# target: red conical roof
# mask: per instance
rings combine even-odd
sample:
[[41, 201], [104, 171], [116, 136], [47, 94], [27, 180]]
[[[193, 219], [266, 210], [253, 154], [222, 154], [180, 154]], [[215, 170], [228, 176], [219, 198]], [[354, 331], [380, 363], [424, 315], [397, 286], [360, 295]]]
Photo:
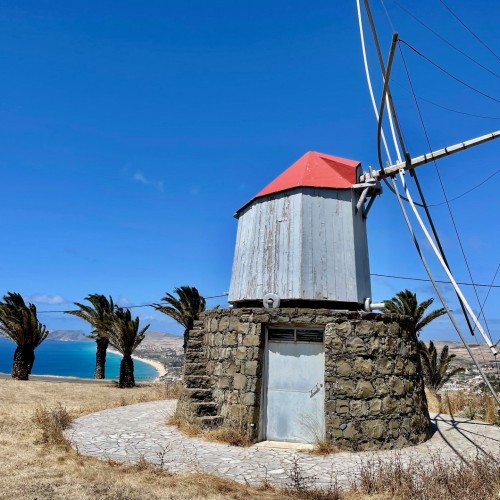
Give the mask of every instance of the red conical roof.
[[243, 208], [256, 199], [268, 195], [299, 187], [315, 187], [339, 189], [348, 189], [358, 182], [356, 172], [360, 162], [315, 152], [311, 151], [305, 154], [298, 160], [250, 200]]

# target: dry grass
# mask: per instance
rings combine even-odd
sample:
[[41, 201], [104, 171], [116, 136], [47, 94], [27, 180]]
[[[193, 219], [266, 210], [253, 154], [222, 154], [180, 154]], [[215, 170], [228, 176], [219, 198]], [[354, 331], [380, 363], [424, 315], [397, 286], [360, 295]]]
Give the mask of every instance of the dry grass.
[[482, 500], [499, 498], [500, 492], [500, 467], [498, 462], [489, 457], [482, 455], [472, 459], [467, 463], [461, 463], [453, 465], [437, 456], [432, 458], [432, 463], [430, 467], [423, 462], [415, 461], [404, 464], [400, 457], [395, 457], [391, 463], [382, 465], [375, 459], [366, 463], [360, 478], [352, 487], [351, 492], [357, 491], [361, 494], [370, 495], [380, 495], [384, 498], [404, 500], [422, 499], [429, 500]]
[[251, 442], [247, 435], [238, 428], [226, 425], [222, 425], [222, 426], [211, 429], [205, 430], [202, 435], [203, 438], [209, 441], [221, 442], [240, 447], [245, 447], [250, 446]]
[[485, 422], [500, 425], [500, 415], [498, 407], [493, 398], [487, 394], [480, 394], [463, 391], [451, 391], [436, 395], [434, 392], [426, 390], [429, 409], [432, 412], [449, 414], [454, 416], [485, 421]]
[[188, 421], [187, 419], [182, 418], [176, 413], [175, 413], [169, 417], [167, 421], [167, 425], [172, 425], [177, 427], [179, 431], [188, 437], [193, 437], [198, 436], [202, 434], [202, 429], [200, 426]]
[[352, 481], [348, 489], [341, 489], [334, 476], [327, 488], [315, 488], [316, 477], [310, 471], [306, 473], [298, 464], [298, 460], [292, 460], [292, 466], [288, 473], [288, 480], [285, 492], [292, 497], [303, 500], [352, 500], [356, 499], [385, 500], [483, 500], [500, 498], [500, 468], [499, 463], [484, 455], [454, 466], [439, 457], [432, 457], [431, 467], [424, 461], [403, 462], [400, 456], [396, 456], [390, 463], [383, 463], [375, 458], [366, 461], [359, 477]]
[[142, 385], [133, 389], [117, 389], [111, 385], [97, 385], [70, 383], [22, 382], [11, 380], [0, 380], [0, 485], [0, 500], [30, 499], [115, 500], [140, 500], [205, 498], [210, 500], [255, 498], [272, 499], [284, 498], [280, 492], [250, 488], [205, 474], [196, 474], [184, 476], [169, 475], [146, 463], [133, 466], [103, 461], [79, 455], [57, 439], [57, 427], [66, 425], [68, 419], [111, 407], [166, 398], [171, 392], [171, 388], [159, 385]]
[[38, 407], [35, 411], [32, 419], [35, 425], [41, 432], [41, 439], [35, 443], [44, 444], [48, 444], [68, 447], [69, 445], [64, 435], [64, 430], [68, 428], [73, 420], [73, 419], [65, 407], [64, 408], [59, 402], [54, 408]]
[[[227, 424], [212, 428], [205, 429], [187, 419], [182, 417], [176, 413], [168, 418], [166, 424], [176, 426], [178, 430], [188, 437], [198, 437], [207, 441], [218, 442], [240, 447], [246, 447], [251, 446], [252, 442], [246, 433], [235, 425]], [[312, 453], [319, 455], [326, 455], [340, 451], [335, 444], [326, 438], [322, 438], [315, 441]]]
[[120, 405], [162, 399], [172, 392], [170, 388], [154, 385], [118, 390], [110, 385], [89, 385], [68, 383], [22, 382], [0, 379], [0, 499], [16, 499], [129, 500], [181, 500], [201, 498], [209, 500], [225, 500], [298, 498], [305, 500], [379, 500], [424, 498], [430, 500], [475, 500], [500, 497], [500, 471], [497, 463], [479, 458], [468, 465], [452, 467], [436, 459], [432, 469], [417, 463], [404, 465], [397, 461], [378, 469], [375, 463], [367, 463], [358, 482], [347, 491], [340, 491], [334, 477], [329, 489], [315, 489], [314, 477], [297, 467], [290, 470], [290, 480], [287, 490], [277, 490], [265, 485], [261, 488], [253, 488], [201, 473], [189, 475], [172, 475], [142, 460], [134, 465], [126, 465], [111, 461], [102, 461], [80, 455], [60, 440], [61, 432], [71, 419], [95, 411]]
[[327, 438], [323, 438], [315, 441], [314, 446], [312, 453], [318, 455], [327, 455], [340, 452], [340, 450], [333, 441]]
[[176, 414], [170, 416], [166, 423], [170, 425], [176, 426], [178, 430], [188, 437], [199, 437], [208, 441], [224, 443], [240, 447], [249, 447], [252, 443], [246, 434], [240, 429], [235, 426], [229, 425], [223, 425], [213, 428], [204, 429], [198, 425], [191, 422], [190, 420], [180, 416]]

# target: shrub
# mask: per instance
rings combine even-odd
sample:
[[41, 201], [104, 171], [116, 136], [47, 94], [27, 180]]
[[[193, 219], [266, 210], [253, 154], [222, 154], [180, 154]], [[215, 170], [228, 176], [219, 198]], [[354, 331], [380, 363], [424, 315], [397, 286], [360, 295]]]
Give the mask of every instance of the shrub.
[[249, 446], [251, 443], [247, 435], [240, 429], [236, 427], [228, 425], [223, 425], [218, 427], [204, 431], [202, 436], [209, 441], [213, 441], [226, 443], [234, 446], [245, 447]]
[[390, 463], [382, 463], [376, 460], [368, 461], [362, 471], [359, 480], [352, 485], [351, 491], [356, 491], [361, 494], [376, 495], [384, 495], [401, 500], [411, 500], [418, 498], [429, 500], [483, 500], [489, 498], [496, 498], [500, 492], [500, 468], [499, 463], [495, 458], [484, 455], [480, 455], [465, 462], [454, 464], [438, 456], [433, 457], [431, 466], [414, 460], [404, 464], [399, 455]]
[[73, 419], [65, 407], [64, 407], [59, 403], [56, 407], [52, 408], [38, 407], [33, 414], [32, 420], [35, 425], [41, 432], [41, 437], [38, 442], [42, 444], [59, 445], [67, 446], [67, 441], [64, 435], [64, 430], [69, 427]]
[[468, 392], [466, 391], [452, 391], [446, 392], [442, 395], [436, 394], [431, 391], [426, 391], [427, 398], [430, 412], [444, 413], [465, 418], [482, 420], [489, 423], [500, 425], [500, 416], [498, 407], [493, 397], [488, 394]]
[[167, 420], [166, 424], [169, 425], [176, 426], [180, 432], [189, 437], [194, 437], [199, 435], [203, 431], [199, 425], [192, 423], [189, 419], [182, 416], [177, 413], [173, 413]]

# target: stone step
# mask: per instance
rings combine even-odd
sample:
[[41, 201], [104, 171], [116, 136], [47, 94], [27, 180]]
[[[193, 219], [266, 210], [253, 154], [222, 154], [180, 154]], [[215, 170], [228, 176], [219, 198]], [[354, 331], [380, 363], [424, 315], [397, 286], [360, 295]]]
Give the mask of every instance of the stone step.
[[213, 402], [213, 397], [211, 389], [204, 389], [195, 387], [197, 388], [184, 388], [184, 392], [187, 397], [192, 400], [197, 400], [201, 402]]
[[184, 377], [194, 375], [206, 375], [206, 363], [202, 363], [186, 362], [184, 368]]
[[207, 429], [216, 427], [221, 426], [224, 420], [224, 417], [219, 415], [215, 415], [213, 416], [202, 416], [198, 418], [199, 423], [202, 428]]
[[206, 389], [210, 388], [211, 384], [210, 379], [208, 376], [193, 375], [189, 375], [184, 377], [184, 381], [186, 388], [195, 388]]
[[212, 402], [193, 402], [189, 405], [195, 415], [199, 417], [204, 416], [217, 416], [217, 407], [216, 403]]

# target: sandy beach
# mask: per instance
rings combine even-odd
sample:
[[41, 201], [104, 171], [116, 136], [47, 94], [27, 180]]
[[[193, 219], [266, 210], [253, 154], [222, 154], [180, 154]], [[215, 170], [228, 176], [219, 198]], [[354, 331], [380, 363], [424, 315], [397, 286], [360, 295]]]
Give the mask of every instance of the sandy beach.
[[[151, 366], [155, 368], [159, 375], [153, 380], [158, 380], [159, 378], [167, 373], [162, 363], [158, 362], [158, 361], [139, 356], [133, 354], [132, 357], [134, 359], [142, 362]], [[107, 352], [114, 355], [123, 356], [119, 352], [112, 348], [108, 348]]]

